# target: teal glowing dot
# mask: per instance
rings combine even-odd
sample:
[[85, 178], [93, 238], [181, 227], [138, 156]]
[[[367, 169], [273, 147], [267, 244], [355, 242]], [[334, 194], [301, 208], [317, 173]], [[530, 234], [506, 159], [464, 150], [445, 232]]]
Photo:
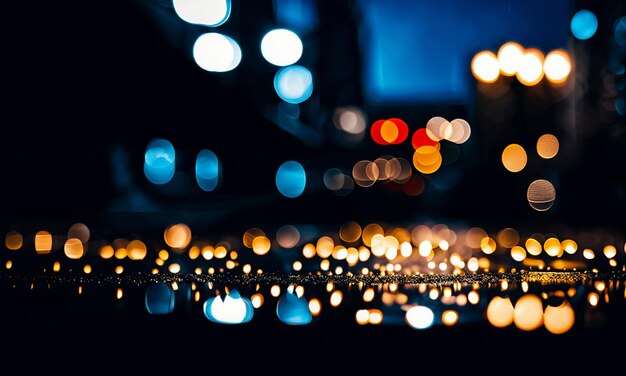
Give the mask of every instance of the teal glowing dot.
[[175, 151], [173, 145], [168, 140], [162, 139], [153, 139], [148, 145], [146, 149], [144, 161], [144, 173], [147, 179], [151, 182], [159, 185], [164, 184], [170, 181], [174, 175], [175, 171]]
[[145, 297], [145, 305], [148, 312], [153, 315], [159, 315], [168, 314], [173, 311], [175, 302], [175, 295], [173, 290], [165, 283], [148, 284]]
[[598, 22], [595, 14], [588, 10], [580, 10], [572, 17], [571, 24], [571, 29], [572, 33], [577, 39], [582, 40], [586, 40], [592, 37], [596, 33], [598, 26]]
[[209, 150], [205, 149], [199, 152], [196, 161], [196, 167], [195, 169], [197, 185], [203, 190], [209, 192], [215, 190], [219, 183], [221, 173], [220, 162], [215, 153]]
[[295, 161], [287, 161], [280, 166], [276, 174], [276, 185], [280, 193], [286, 197], [293, 198], [300, 196], [304, 191], [306, 184], [306, 174], [302, 165]]
[[311, 73], [307, 68], [296, 65], [284, 67], [277, 72], [274, 78], [274, 87], [277, 94], [280, 98], [286, 102], [296, 104], [306, 101], [312, 94], [313, 90], [313, 78]]
[[299, 297], [295, 294], [288, 291], [279, 300], [276, 311], [279, 319], [282, 322], [289, 325], [306, 325], [312, 321], [312, 315], [309, 309], [307, 300], [303, 297]]

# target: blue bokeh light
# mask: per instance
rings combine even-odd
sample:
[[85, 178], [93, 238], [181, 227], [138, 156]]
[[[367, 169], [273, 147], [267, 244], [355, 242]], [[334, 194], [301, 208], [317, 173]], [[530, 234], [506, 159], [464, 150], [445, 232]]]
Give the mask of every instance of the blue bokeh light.
[[596, 17], [594, 13], [588, 10], [580, 10], [573, 16], [570, 25], [572, 33], [577, 39], [582, 40], [586, 40], [592, 37], [596, 33], [598, 26], [598, 22]]
[[311, 72], [305, 67], [297, 65], [293, 65], [291, 66], [283, 67], [277, 72], [274, 78], [274, 88], [279, 97], [286, 102], [297, 104], [305, 101], [312, 95], [313, 89], [313, 78]]
[[219, 160], [215, 153], [207, 149], [199, 151], [196, 161], [195, 174], [196, 172], [196, 181], [201, 189], [208, 192], [213, 191], [219, 184], [221, 173], [221, 165]]
[[276, 310], [279, 320], [288, 325], [306, 325], [312, 321], [312, 315], [309, 309], [307, 300], [303, 297], [299, 297], [294, 293], [287, 291], [280, 299], [277, 305], [277, 309]]
[[300, 196], [304, 191], [306, 184], [306, 173], [304, 168], [299, 162], [293, 161], [286, 161], [278, 169], [276, 175], [276, 185], [280, 193], [286, 197], [293, 198]]
[[164, 184], [170, 181], [174, 175], [175, 171], [175, 151], [173, 145], [168, 140], [162, 139], [153, 139], [148, 145], [146, 149], [144, 161], [144, 173], [149, 181], [155, 184]]
[[175, 303], [175, 295], [173, 290], [165, 283], [148, 284], [145, 297], [145, 305], [148, 312], [153, 315], [169, 314], [173, 311]]
[[316, 0], [274, 0], [275, 16], [279, 25], [286, 27], [300, 33], [307, 33], [316, 29], [319, 22]]
[[234, 289], [223, 299], [219, 296], [208, 299], [203, 305], [203, 311], [206, 317], [211, 321], [222, 324], [239, 324], [248, 322], [253, 318], [254, 312], [254, 308], [251, 302], [248, 298], [242, 297], [236, 289]]

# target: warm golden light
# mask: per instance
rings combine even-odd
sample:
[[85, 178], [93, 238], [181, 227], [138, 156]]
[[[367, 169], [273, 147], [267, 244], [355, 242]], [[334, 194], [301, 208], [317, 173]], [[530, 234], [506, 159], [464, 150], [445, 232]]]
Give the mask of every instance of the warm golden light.
[[64, 253], [68, 258], [73, 259], [79, 259], [83, 256], [84, 252], [83, 245], [80, 239], [75, 238], [71, 238], [66, 241], [64, 245]]
[[498, 243], [504, 247], [508, 248], [512, 248], [512, 247], [517, 245], [519, 241], [519, 233], [515, 229], [508, 227], [510, 228], [505, 228], [499, 231], [496, 238]]
[[[514, 319], [514, 308], [509, 298], [507, 297], [503, 297], [495, 296], [490, 302], [487, 308], [486, 312], [488, 321], [494, 326], [501, 328], [508, 326], [513, 323]], [[477, 304], [472, 302], [472, 300], [470, 296], [467, 296], [472, 304]], [[476, 291], [471, 291], [470, 294], [474, 292]]]
[[104, 245], [104, 246], [100, 248], [99, 253], [100, 257], [104, 259], [109, 259], [113, 257], [115, 252], [114, 248], [112, 246], [108, 245]]
[[542, 52], [533, 48], [531, 48], [526, 50], [520, 61], [518, 70], [516, 76], [521, 83], [527, 86], [532, 86], [538, 84], [543, 77], [543, 65], [544, 57]]
[[336, 307], [340, 305], [343, 299], [343, 295], [341, 291], [339, 290], [334, 290], [330, 297], [330, 302], [331, 306]]
[[147, 248], [145, 244], [140, 240], [132, 240], [127, 246], [128, 257], [132, 260], [142, 260], [146, 257], [147, 253]]
[[334, 248], [334, 243], [333, 239], [328, 236], [324, 236], [320, 238], [319, 238], [316, 244], [316, 251], [317, 255], [321, 258], [327, 258], [331, 256], [332, 255], [332, 251]]
[[583, 250], [583, 257], [586, 259], [590, 260], [595, 258], [595, 254], [593, 250], [588, 248], [587, 248]]
[[559, 150], [559, 141], [554, 135], [550, 134], [545, 134], [539, 137], [536, 145], [536, 149], [539, 156], [545, 159], [550, 159], [556, 156]]
[[368, 320], [370, 324], [377, 325], [381, 324], [383, 320], [383, 312], [378, 309], [370, 309], [369, 311], [369, 315]]
[[6, 234], [5, 239], [5, 245], [7, 249], [12, 250], [18, 250], [22, 247], [23, 243], [23, 238], [21, 234], [19, 232], [15, 231], [11, 231]]
[[122, 274], [124, 270], [123, 266], [119, 265], [117, 267], [116, 265], [115, 272], [117, 274]]
[[514, 260], [519, 262], [523, 261], [526, 257], [526, 250], [523, 248], [519, 246], [514, 246], [511, 250], [510, 252], [511, 256]]
[[8, 270], [10, 270], [12, 268], [13, 264], [12, 260], [7, 260], [5, 264], [5, 268]]
[[419, 171], [424, 174], [431, 174], [437, 171], [441, 167], [442, 163], [442, 156], [437, 148], [433, 146], [428, 145], [424, 146], [421, 146], [417, 149], [415, 151], [413, 155], [413, 164], [415, 168]]
[[578, 247], [577, 243], [573, 240], [569, 239], [568, 239], [561, 241], [561, 247], [565, 252], [569, 254], [573, 254], [577, 252]]
[[514, 324], [520, 329], [527, 331], [535, 330], [543, 324], [543, 307], [541, 299], [537, 296], [533, 294], [527, 294], [523, 296], [516, 302], [514, 310]]
[[612, 245], [607, 245], [603, 248], [603, 252], [605, 256], [609, 259], [611, 259], [616, 256], [617, 252], [616, 247]]
[[474, 305], [479, 303], [480, 299], [480, 296], [478, 292], [474, 290], [473, 290], [468, 293], [467, 298], [470, 303]]
[[444, 325], [449, 326], [453, 326], [457, 323], [459, 318], [459, 314], [456, 311], [452, 310], [447, 310], [442, 313], [442, 321]]
[[495, 82], [498, 78], [500, 73], [500, 68], [497, 57], [493, 52], [489, 51], [481, 51], [474, 56], [471, 63], [471, 69], [474, 76], [477, 80], [487, 83]]
[[477, 258], [473, 257], [468, 260], [467, 265], [468, 270], [472, 272], [476, 272], [479, 268], [479, 263]]
[[321, 312], [322, 307], [320, 299], [314, 298], [310, 300], [308, 304], [309, 310], [311, 312], [312, 316], [318, 316]]
[[559, 49], [560, 50], [555, 50], [548, 53], [544, 61], [543, 70], [548, 81], [555, 84], [560, 84], [566, 81], [572, 69], [570, 57], [566, 51]]
[[[194, 260], [196, 259], [200, 256], [201, 252], [200, 248], [197, 246], [192, 246], [189, 250], [188, 255], [189, 259]], [[133, 252], [138, 252], [133, 256], [131, 256], [131, 249], [129, 244], [129, 256], [132, 260], [134, 256], [135, 257], [141, 257], [142, 260], [145, 256], [145, 254], [144, 253], [142, 257], [140, 252], [139, 254], [138, 251], [142, 251], [143, 247]], [[236, 252], [235, 255], [236, 257]]]
[[354, 242], [358, 241], [361, 236], [362, 231], [360, 225], [354, 221], [350, 221], [345, 223], [342, 225], [339, 233], [342, 240], [346, 242]]
[[38, 254], [47, 254], [51, 252], [52, 246], [52, 236], [49, 232], [45, 231], [38, 231], [35, 236], [35, 249]]
[[251, 296], [251, 302], [254, 308], [259, 308], [263, 305], [264, 301], [264, 298], [262, 294], [260, 293], [256, 293]]
[[169, 272], [174, 273], [179, 273], [181, 270], [181, 266], [177, 263], [173, 263], [168, 266], [168, 268]]
[[565, 299], [560, 306], [552, 306], [548, 305], [545, 310], [543, 316], [544, 327], [550, 332], [554, 334], [562, 334], [568, 331], [573, 327], [575, 320], [575, 314], [570, 304]]
[[267, 237], [263, 236], [256, 236], [252, 242], [252, 249], [254, 253], [260, 256], [264, 255], [268, 253], [271, 247], [271, 243], [269, 239]]
[[527, 163], [527, 155], [525, 149], [521, 146], [517, 144], [510, 144], [503, 150], [501, 158], [503, 166], [509, 171], [515, 173], [519, 172], [524, 169]]
[[588, 295], [588, 301], [590, 305], [596, 307], [599, 302], [599, 295], [595, 292], [590, 292]]
[[496, 249], [497, 248], [495, 240], [489, 237], [484, 237], [481, 241], [480, 247], [484, 254], [492, 254]]
[[303, 248], [302, 253], [304, 257], [309, 259], [314, 257], [316, 253], [316, 249], [314, 245], [310, 243], [308, 243], [303, 246]]
[[544, 243], [544, 249], [547, 254], [552, 257], [556, 257], [562, 250], [561, 246], [561, 242], [556, 238], [552, 237], [547, 239]]
[[281, 291], [281, 289], [279, 285], [274, 285], [270, 288], [270, 292], [271, 296], [276, 297], [277, 297], [280, 295]]
[[191, 230], [188, 226], [182, 223], [178, 223], [167, 227], [164, 233], [164, 239], [167, 245], [173, 248], [178, 249], [182, 249], [186, 247], [190, 243], [192, 235]]
[[543, 179], [539, 179], [532, 182], [529, 186], [527, 192], [527, 198], [528, 202], [532, 208], [538, 211], [544, 211], [549, 210], [552, 206], [556, 198], [556, 191], [553, 185], [548, 181]]
[[366, 309], [362, 309], [357, 311], [355, 317], [358, 324], [362, 325], [366, 325], [369, 321], [369, 311]]
[[497, 54], [497, 57], [501, 74], [508, 76], [512, 76], [516, 74], [519, 68], [520, 63], [524, 54], [524, 48], [519, 44], [515, 42], [507, 42], [500, 47]]
[[89, 241], [90, 235], [90, 231], [88, 227], [84, 224], [82, 223], [75, 223], [70, 227], [68, 231], [67, 238], [75, 238], [79, 239], [82, 243], [85, 243]]
[[59, 272], [60, 270], [60, 263], [59, 261], [55, 261], [53, 264], [53, 272]]
[[123, 259], [127, 257], [127, 249], [125, 248], [118, 248], [115, 252], [114, 256], [118, 259]]
[[242, 241], [243, 241], [244, 246], [248, 248], [252, 248], [252, 243], [254, 239], [258, 236], [266, 236], [266, 235], [261, 229], [257, 228], [250, 228], [244, 233]]
[[116, 294], [116, 298], [119, 300], [122, 299], [123, 295], [123, 292], [122, 288], [117, 288]]

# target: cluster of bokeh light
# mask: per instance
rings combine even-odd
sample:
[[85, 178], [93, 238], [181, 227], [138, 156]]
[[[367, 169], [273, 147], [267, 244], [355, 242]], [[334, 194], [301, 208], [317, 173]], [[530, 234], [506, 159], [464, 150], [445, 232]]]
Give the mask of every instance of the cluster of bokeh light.
[[[268, 299], [276, 299], [276, 314], [279, 320], [289, 325], [305, 325], [313, 321], [327, 304], [330, 309], [349, 304], [354, 305], [354, 317], [358, 325], [396, 324], [400, 312], [404, 322], [415, 329], [425, 329], [437, 324], [455, 326], [484, 314], [490, 324], [498, 328], [514, 325], [521, 330], [536, 330], [542, 327], [554, 334], [565, 333], [573, 327], [575, 320], [573, 305], [584, 304], [592, 308], [622, 288], [619, 282], [585, 279], [585, 284], [568, 283], [568, 273], [581, 271], [596, 273], [602, 269], [623, 272], [625, 255], [618, 251], [617, 235], [582, 235], [577, 239], [539, 232], [524, 234], [513, 228], [507, 227], [491, 233], [479, 227], [415, 224], [400, 226], [372, 223], [365, 226], [350, 220], [334, 231], [324, 231], [312, 225], [282, 225], [270, 233], [256, 227], [247, 229], [241, 237], [227, 236], [216, 242], [192, 234], [191, 227], [181, 222], [165, 227], [161, 240], [149, 240], [118, 238], [110, 242], [92, 239], [90, 229], [83, 223], [73, 224], [63, 236], [43, 230], [25, 236], [14, 230], [5, 234], [5, 246], [10, 255], [4, 265], [7, 273], [25, 269], [24, 256], [43, 258], [44, 273], [76, 273], [87, 275], [112, 269], [117, 276], [147, 269], [151, 275], [179, 275], [212, 276], [222, 274], [250, 276], [278, 273], [327, 278], [322, 287], [291, 282], [262, 285], [256, 282], [251, 292], [248, 286], [218, 286], [212, 281], [191, 284], [190, 295], [194, 302], [202, 303], [202, 313], [211, 321], [224, 324], [239, 324], [253, 320], [255, 310], [267, 304]], [[175, 308], [175, 296], [181, 281], [149, 283], [145, 293], [145, 309], [151, 314], [170, 314]], [[402, 283], [392, 279], [377, 283], [376, 278], [391, 278], [395, 276], [449, 276], [443, 283]], [[461, 282], [454, 277], [478, 275], [492, 272], [492, 282], [486, 284]], [[343, 290], [339, 282], [343, 278], [361, 277], [354, 289]], [[557, 286], [543, 291], [541, 279], [547, 277], [552, 278], [547, 286]], [[115, 291], [116, 300], [124, 298], [123, 287], [119, 285]], [[83, 284], [78, 286], [79, 295], [83, 293]]]
[[552, 84], [560, 85], [566, 82], [572, 70], [572, 62], [569, 55], [565, 50], [559, 49], [551, 51], [546, 55], [540, 50], [535, 48], [525, 48], [517, 42], [507, 42], [501, 46], [496, 54], [490, 51], [480, 51], [473, 58], [471, 62], [471, 71], [476, 79], [485, 83], [495, 83], [501, 76], [515, 76], [519, 82], [526, 86], [534, 86], [541, 82], [544, 77]]

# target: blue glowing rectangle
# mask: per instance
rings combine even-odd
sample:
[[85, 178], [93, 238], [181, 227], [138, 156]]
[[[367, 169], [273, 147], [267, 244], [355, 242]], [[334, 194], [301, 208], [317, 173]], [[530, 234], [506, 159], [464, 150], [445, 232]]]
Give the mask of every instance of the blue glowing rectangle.
[[464, 103], [468, 101], [473, 83], [470, 67], [471, 59], [476, 52], [483, 50], [497, 51], [500, 45], [508, 41], [515, 41], [526, 47], [535, 47], [546, 53], [553, 49], [566, 47], [569, 36], [570, 0], [532, 0], [518, 1], [486, 0], [467, 1], [461, 0], [399, 1], [359, 0], [361, 26], [361, 47], [363, 51], [363, 90], [366, 101], [370, 103]]

